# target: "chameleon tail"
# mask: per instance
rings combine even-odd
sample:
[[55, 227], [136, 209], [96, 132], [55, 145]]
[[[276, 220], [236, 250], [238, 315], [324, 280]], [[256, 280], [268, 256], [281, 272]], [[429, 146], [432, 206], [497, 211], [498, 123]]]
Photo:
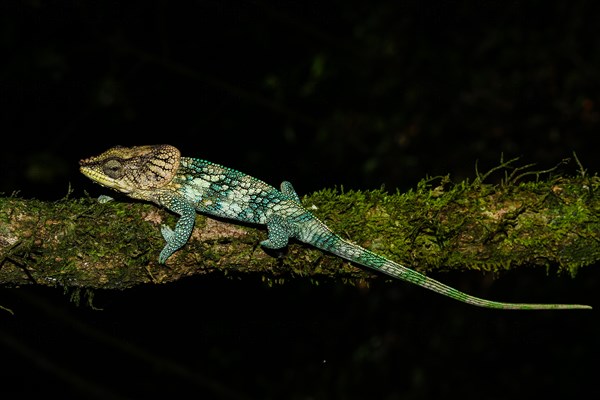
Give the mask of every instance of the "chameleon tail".
[[420, 273], [389, 260], [384, 257], [338, 237], [337, 240], [318, 243], [321, 248], [343, 258], [384, 273], [395, 278], [413, 283], [425, 288], [465, 303], [486, 308], [525, 310], [556, 309], [591, 309], [592, 307], [587, 305], [569, 304], [543, 304], [509, 303], [488, 300], [469, 295], [426, 276]]

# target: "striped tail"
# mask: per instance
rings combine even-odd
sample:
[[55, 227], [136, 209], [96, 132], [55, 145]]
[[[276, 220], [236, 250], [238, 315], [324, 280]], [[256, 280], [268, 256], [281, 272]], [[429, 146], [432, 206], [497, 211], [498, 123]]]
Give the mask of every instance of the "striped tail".
[[591, 309], [591, 306], [574, 304], [544, 304], [510, 303], [500, 302], [488, 300], [469, 295], [397, 263], [389, 260], [384, 257], [343, 239], [330, 230], [325, 224], [315, 218], [311, 223], [311, 237], [304, 241], [347, 260], [351, 261], [384, 273], [395, 278], [409, 282], [465, 303], [486, 308], [522, 310], [565, 309]]

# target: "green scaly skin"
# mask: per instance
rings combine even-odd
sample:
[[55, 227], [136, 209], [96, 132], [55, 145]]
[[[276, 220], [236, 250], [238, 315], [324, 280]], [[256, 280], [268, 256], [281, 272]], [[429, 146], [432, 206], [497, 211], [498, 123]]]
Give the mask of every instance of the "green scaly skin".
[[172, 254], [187, 243], [194, 225], [196, 212], [267, 226], [269, 238], [261, 242], [262, 246], [272, 249], [284, 248], [292, 238], [399, 279], [410, 282], [465, 303], [488, 308], [528, 310], [549, 309], [591, 309], [588, 305], [565, 304], [530, 304], [497, 302], [471, 296], [361, 247], [344, 239], [330, 229], [303, 206], [299, 197], [289, 182], [283, 182], [279, 190], [253, 177], [232, 169], [200, 159], [181, 157], [179, 150], [169, 145], [154, 145], [156, 146], [114, 147], [98, 156], [79, 161], [81, 172], [100, 185], [122, 192], [135, 199], [140, 199], [153, 202], [181, 216], [174, 229], [162, 225], [161, 231], [166, 243], [159, 256], [159, 262], [164, 264]]

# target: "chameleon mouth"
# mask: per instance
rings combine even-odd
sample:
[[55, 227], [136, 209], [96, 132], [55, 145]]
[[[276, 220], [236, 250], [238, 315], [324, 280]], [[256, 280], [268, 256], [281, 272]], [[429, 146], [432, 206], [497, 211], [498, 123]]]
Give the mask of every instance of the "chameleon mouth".
[[111, 178], [92, 167], [81, 164], [88, 160], [80, 160], [80, 172], [87, 177], [96, 183], [104, 187], [122, 192], [123, 193], [128, 194], [132, 192], [131, 188], [124, 186], [117, 180]]
[[80, 172], [95, 182], [101, 185], [106, 187], [108, 179], [104, 177], [99, 173], [92, 168], [82, 165], [83, 160], [81, 161], [80, 162]]

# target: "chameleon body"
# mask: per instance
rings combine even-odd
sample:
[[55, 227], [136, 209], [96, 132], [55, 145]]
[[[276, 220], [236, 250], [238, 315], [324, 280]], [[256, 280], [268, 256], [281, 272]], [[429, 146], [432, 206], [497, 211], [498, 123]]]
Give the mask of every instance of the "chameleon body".
[[80, 169], [83, 174], [103, 186], [122, 192], [133, 198], [153, 202], [181, 216], [173, 230], [163, 225], [161, 230], [166, 243], [159, 256], [159, 263], [165, 263], [172, 254], [186, 244], [191, 234], [197, 212], [255, 224], [266, 225], [269, 238], [261, 242], [262, 246], [272, 249], [285, 248], [290, 237], [358, 264], [371, 268], [398, 279], [410, 282], [460, 301], [481, 307], [505, 309], [586, 309], [590, 306], [571, 304], [530, 304], [497, 302], [471, 296], [357, 245], [336, 234], [302, 205], [299, 197], [289, 182], [282, 182], [280, 190], [244, 173], [201, 159], [182, 157], [178, 149], [169, 145], [114, 147], [99, 155], [80, 161]]

